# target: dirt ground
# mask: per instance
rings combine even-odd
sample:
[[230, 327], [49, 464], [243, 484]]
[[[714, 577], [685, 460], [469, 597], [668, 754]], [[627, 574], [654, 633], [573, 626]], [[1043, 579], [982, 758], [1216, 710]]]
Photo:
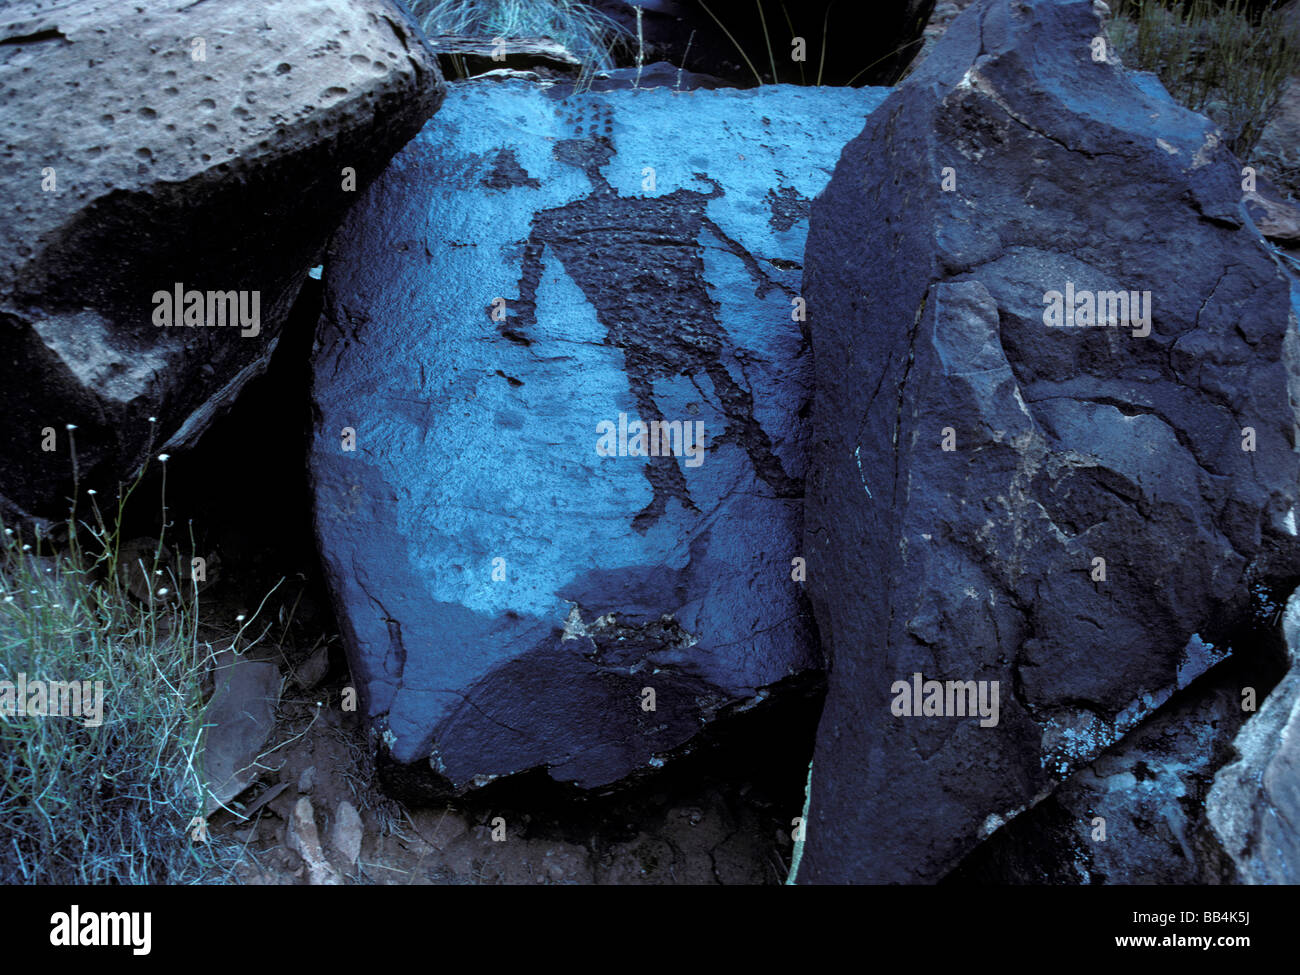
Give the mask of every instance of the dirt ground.
[[[779, 778], [741, 767], [739, 779], [720, 774], [731, 761], [727, 745], [700, 760], [685, 759], [691, 767], [604, 799], [555, 801], [542, 789], [523, 783], [494, 799], [432, 804], [398, 802], [382, 791], [359, 716], [339, 709], [343, 684], [311, 689], [287, 686], [277, 727], [261, 779], [234, 805], [247, 811], [247, 819], [222, 811], [209, 818], [211, 833], [236, 838], [250, 854], [238, 875], [245, 884], [774, 884], [784, 882], [792, 850], [790, 819], [800, 813], [800, 790], [780, 787]], [[541, 801], [530, 809], [534, 788]]]

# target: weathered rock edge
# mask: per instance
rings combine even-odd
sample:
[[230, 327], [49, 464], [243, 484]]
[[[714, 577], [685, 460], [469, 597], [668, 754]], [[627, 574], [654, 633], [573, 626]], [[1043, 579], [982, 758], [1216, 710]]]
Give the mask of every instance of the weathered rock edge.
[[[1051, 790], [1222, 656], [1252, 586], [1295, 576], [1296, 412], [1287, 383], [1297, 360], [1287, 285], [1241, 205], [1240, 169], [1207, 120], [1175, 105], [1159, 87], [1091, 54], [1103, 23], [1086, 0], [984, 0], [959, 17], [930, 56], [868, 120], [863, 133], [846, 147], [829, 187], [813, 204], [805, 272], [818, 382], [805, 524], [810, 590], [832, 671], [812, 774], [810, 824], [798, 882], [933, 882], [981, 839]], [[1152, 291], [1155, 311], [1149, 337], [1116, 328], [1050, 328], [1043, 322], [1044, 295], [1072, 281], [1081, 289]], [[891, 713], [894, 683], [916, 673], [940, 680], [1000, 682], [1000, 724], [987, 729], [971, 718], [900, 718]], [[1108, 582], [1093, 581], [1096, 556], [1106, 558]], [[1242, 451], [1244, 427], [1254, 430], [1256, 451]], [[956, 189], [943, 192], [944, 167], [951, 167]], [[950, 432], [957, 450], [940, 449]]]

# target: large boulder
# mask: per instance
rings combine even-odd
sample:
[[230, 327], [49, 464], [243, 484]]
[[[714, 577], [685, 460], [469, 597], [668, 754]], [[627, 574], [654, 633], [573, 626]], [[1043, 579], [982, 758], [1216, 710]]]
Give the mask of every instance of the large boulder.
[[[66, 512], [73, 480], [104, 486], [132, 475], [149, 452], [192, 443], [208, 421], [269, 358], [279, 328], [318, 252], [357, 193], [434, 112], [444, 91], [434, 58], [398, 4], [385, 0], [231, 0], [221, 3], [95, 0], [57, 5], [24, 0], [0, 10], [0, 256], [0, 361], [9, 377], [0, 393], [0, 515], [58, 516]], [[75, 425], [75, 466], [66, 429]]]
[[983, 0], [959, 16], [927, 59], [866, 122], [813, 207], [805, 276], [817, 373], [806, 526], [810, 592], [832, 672], [813, 765], [808, 831], [798, 882], [937, 881], [984, 837], [1036, 802], [1224, 655], [1248, 606], [1250, 584], [1271, 585], [1296, 572], [1296, 413], [1287, 391], [1296, 356], [1287, 285], [1243, 209], [1240, 168], [1208, 121], [1174, 104], [1158, 86], [1128, 74], [1095, 43], [1105, 28], [1089, 0]]
[[[808, 200], [823, 187], [840, 146], [883, 98], [882, 91], [792, 88], [679, 92], [664, 88], [579, 95], [567, 87], [485, 79], [455, 87], [434, 123], [399, 155], [342, 226], [325, 272], [326, 302], [314, 365], [317, 420], [311, 457], [320, 547], [353, 670], [387, 759], [428, 774], [435, 786], [462, 790], [523, 769], [545, 768], [556, 781], [591, 789], [662, 764], [718, 714], [763, 700], [821, 665], [801, 582], [800, 520], [811, 372], [799, 289]], [[689, 439], [651, 444], [656, 456], [638, 456], [637, 423], [675, 423]]]

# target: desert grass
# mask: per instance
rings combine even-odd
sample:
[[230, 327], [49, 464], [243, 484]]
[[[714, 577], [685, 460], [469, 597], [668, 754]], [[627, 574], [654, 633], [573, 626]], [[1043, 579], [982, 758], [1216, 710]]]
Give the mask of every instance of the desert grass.
[[[203, 682], [214, 647], [200, 638], [197, 585], [182, 578], [160, 557], [163, 547], [129, 567], [121, 564], [120, 514], [132, 489], [126, 489], [105, 518], [93, 491], [86, 494], [87, 512], [70, 511], [57, 544], [38, 529], [0, 528], [0, 680], [16, 685], [22, 673], [28, 681], [103, 682], [102, 725], [85, 716], [32, 713], [11, 689], [8, 707], [0, 707], [0, 884], [177, 884], [230, 882], [241, 852], [237, 844], [208, 835], [203, 820]], [[149, 584], [131, 583], [132, 573]]]
[[1300, 40], [1286, 31], [1284, 17], [1276, 5], [1253, 15], [1245, 0], [1186, 0], [1117, 0], [1108, 32], [1126, 66], [1156, 73], [1173, 98], [1193, 110], [1207, 115], [1222, 129], [1227, 145], [1242, 159], [1248, 161], [1289, 80], [1300, 68]]

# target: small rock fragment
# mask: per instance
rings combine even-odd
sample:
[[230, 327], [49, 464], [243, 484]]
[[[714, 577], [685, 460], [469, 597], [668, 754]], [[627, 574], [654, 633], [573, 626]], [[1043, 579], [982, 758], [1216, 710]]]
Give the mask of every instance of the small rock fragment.
[[286, 839], [289, 847], [301, 857], [305, 865], [309, 884], [314, 886], [327, 885], [341, 885], [341, 879], [326, 857], [321, 847], [312, 804], [309, 798], [305, 796], [299, 799], [293, 811]]
[[350, 802], [343, 800], [338, 805], [331, 828], [330, 837], [331, 846], [342, 858], [348, 870], [355, 868], [360, 856], [364, 829], [360, 815]]

